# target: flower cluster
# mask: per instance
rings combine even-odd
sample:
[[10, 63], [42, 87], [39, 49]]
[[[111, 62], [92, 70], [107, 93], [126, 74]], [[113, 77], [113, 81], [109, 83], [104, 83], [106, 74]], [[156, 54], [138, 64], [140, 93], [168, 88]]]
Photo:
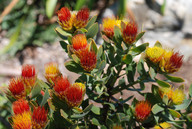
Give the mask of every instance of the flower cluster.
[[151, 62], [156, 65], [160, 68], [162, 72], [169, 73], [173, 73], [178, 71], [182, 65], [183, 61], [183, 55], [181, 55], [177, 52], [172, 51], [174, 50], [162, 49], [164, 48], [157, 46], [153, 46], [155, 47], [149, 47], [147, 48], [145, 54], [146, 52], [146, 58]]
[[120, 28], [122, 34], [123, 40], [125, 43], [130, 45], [134, 43], [136, 39], [137, 33], [137, 26], [135, 22], [128, 21], [122, 20], [117, 20], [113, 17], [114, 18], [105, 18], [103, 19], [103, 23], [102, 30], [105, 35], [111, 39], [113, 39], [114, 35], [114, 30], [115, 26], [119, 27], [119, 30]]
[[60, 25], [64, 30], [69, 31], [73, 29], [75, 27], [76, 29], [83, 28], [87, 25], [89, 18], [89, 10], [88, 8], [84, 8], [80, 10], [76, 13], [77, 12], [72, 12], [66, 7], [64, 7], [60, 9], [57, 13], [58, 17], [58, 21]]

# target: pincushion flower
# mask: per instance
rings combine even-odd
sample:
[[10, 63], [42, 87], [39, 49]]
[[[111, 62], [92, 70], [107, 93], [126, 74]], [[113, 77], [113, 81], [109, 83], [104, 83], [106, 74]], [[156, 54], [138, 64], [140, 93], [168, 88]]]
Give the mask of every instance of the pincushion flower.
[[55, 84], [54, 89], [55, 93], [60, 99], [64, 100], [65, 98], [65, 97], [64, 93], [67, 88], [70, 87], [71, 84], [70, 83], [68, 79], [66, 78], [68, 77], [59, 77], [56, 83]]
[[155, 46], [153, 47], [148, 47], [145, 52], [146, 54], [147, 60], [148, 58], [151, 62], [155, 63], [159, 63], [159, 62], [162, 58], [164, 54], [164, 52], [165, 52], [163, 48]]
[[159, 88], [159, 93], [162, 99], [164, 95], [167, 95], [168, 99], [171, 100], [172, 100], [173, 91], [172, 87], [167, 88], [163, 87]]
[[129, 45], [134, 43], [136, 39], [137, 33], [137, 25], [133, 22], [129, 22], [122, 28], [121, 27], [122, 30], [122, 34], [123, 40], [126, 44], [130, 44]]
[[135, 107], [135, 115], [137, 120], [142, 122], [143, 121], [147, 119], [150, 114], [151, 110], [151, 104], [147, 101], [141, 101], [137, 103]]
[[85, 92], [85, 88], [83, 85], [83, 87], [79, 84], [81, 83], [76, 83], [74, 84], [65, 90], [65, 99], [69, 107], [78, 107], [81, 103], [84, 97]]
[[182, 104], [185, 98], [185, 96], [184, 91], [180, 89], [175, 89], [177, 90], [173, 91], [172, 100], [173, 103], [177, 105]]
[[30, 108], [28, 102], [27, 101], [23, 99], [20, 99], [16, 101], [12, 104], [12, 108], [15, 115], [24, 113], [25, 112], [30, 112]]
[[84, 8], [78, 11], [76, 16], [74, 20], [74, 26], [77, 28], [75, 29], [83, 28], [87, 25], [89, 18], [89, 9], [88, 8]]
[[27, 90], [30, 91], [31, 89], [35, 85], [36, 79], [36, 73], [35, 66], [34, 65], [26, 64], [27, 65], [23, 65], [22, 68], [22, 77], [23, 79]]
[[174, 53], [172, 52], [171, 56], [169, 53], [168, 55], [170, 56], [166, 57], [164, 57], [168, 54], [166, 53], [165, 53], [162, 60], [161, 59], [160, 67], [162, 68], [163, 72], [169, 73], [173, 73], [179, 70], [182, 65], [183, 61], [183, 55], [179, 55], [179, 54], [178, 52]]
[[79, 56], [80, 60], [80, 64], [82, 68], [86, 71], [90, 72], [91, 71], [96, 67], [97, 60], [96, 55], [94, 51], [90, 51], [87, 49], [84, 50], [84, 52], [83, 50]]
[[72, 30], [73, 26], [74, 17], [73, 14], [71, 14], [70, 10], [66, 7], [61, 8], [57, 13], [58, 17], [58, 22], [63, 29], [67, 31]]
[[78, 34], [74, 36], [73, 35], [72, 42], [72, 46], [74, 50], [74, 53], [78, 55], [80, 54], [82, 50], [86, 49], [88, 45], [87, 42], [86, 36], [83, 34]]
[[10, 80], [9, 87], [8, 88], [11, 93], [11, 94], [15, 99], [24, 98], [26, 95], [25, 87], [22, 79], [20, 78], [15, 78], [14, 80], [14, 78]]
[[48, 121], [47, 117], [48, 113], [48, 111], [44, 109], [46, 108], [42, 107], [38, 106], [40, 107], [35, 107], [33, 111], [32, 120], [32, 125], [33, 129], [41, 129], [45, 127]]
[[171, 124], [170, 124], [166, 122], [162, 122], [164, 123], [160, 123], [160, 124], [155, 126], [154, 129], [170, 129], [171, 128]]
[[52, 83], [56, 81], [58, 77], [62, 76], [61, 75], [61, 72], [59, 71], [58, 64], [55, 62], [49, 62], [51, 63], [47, 63], [45, 66], [45, 78], [46, 78], [48, 82]]
[[116, 19], [114, 18], [104, 18], [103, 21], [102, 26], [102, 30], [106, 36], [112, 39], [114, 35], [114, 29], [115, 25], [117, 25]]
[[13, 116], [12, 121], [13, 119], [13, 126], [12, 124], [13, 129], [32, 129], [31, 114], [27, 112], [24, 112], [24, 113]]

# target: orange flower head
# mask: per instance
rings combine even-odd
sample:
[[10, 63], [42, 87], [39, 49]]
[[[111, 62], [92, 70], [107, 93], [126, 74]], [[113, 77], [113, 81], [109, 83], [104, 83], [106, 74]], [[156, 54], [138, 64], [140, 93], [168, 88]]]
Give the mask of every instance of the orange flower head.
[[73, 49], [77, 52], [81, 51], [82, 50], [87, 48], [87, 40], [85, 35], [83, 34], [79, 34], [75, 35], [72, 39], [72, 43]]
[[141, 101], [137, 103], [135, 107], [135, 115], [137, 120], [142, 122], [143, 121], [147, 119], [150, 114], [151, 110], [151, 104], [147, 101]]
[[60, 25], [63, 29], [68, 31], [72, 29], [73, 25], [73, 15], [72, 17], [70, 10], [66, 7], [64, 7], [60, 9], [57, 13], [59, 21], [58, 21]]
[[32, 127], [35, 129], [41, 129], [45, 127], [47, 123], [48, 119], [47, 120], [48, 112], [48, 111], [44, 109], [46, 108], [42, 107], [38, 106], [40, 107], [35, 107], [33, 111], [32, 118]]
[[80, 86], [77, 84], [73, 84], [73, 85], [65, 90], [65, 99], [69, 107], [76, 107], [80, 105], [84, 97], [84, 93], [85, 89], [84, 89]]
[[112, 39], [114, 35], [114, 29], [115, 25], [117, 25], [116, 19], [114, 18], [104, 18], [103, 21], [103, 31], [107, 37], [111, 38]]
[[13, 129], [32, 129], [31, 114], [28, 112], [24, 112], [24, 113], [13, 116], [13, 120], [12, 118], [13, 122]]
[[135, 41], [137, 34], [137, 25], [133, 22], [128, 22], [124, 28], [122, 28], [122, 36], [125, 43], [129, 44], [133, 44]]
[[80, 64], [81, 66], [84, 70], [89, 72], [93, 70], [96, 66], [97, 60], [96, 55], [94, 51], [88, 51], [88, 49], [87, 49], [83, 51], [82, 51], [80, 55]]
[[45, 77], [47, 80], [47, 81], [51, 83], [56, 81], [59, 76], [60, 78], [61, 74], [59, 70], [58, 65], [56, 62], [51, 62], [46, 64], [45, 65]]
[[8, 88], [11, 93], [15, 99], [24, 98], [26, 96], [25, 87], [22, 79], [20, 78], [18, 78], [14, 79], [14, 78], [10, 80], [9, 87]]
[[84, 8], [80, 10], [77, 12], [77, 13], [76, 17], [74, 21], [74, 25], [77, 29], [82, 28], [83, 28], [87, 25], [89, 18], [89, 13], [90, 13], [88, 8]]
[[15, 115], [24, 113], [25, 112], [30, 112], [30, 108], [28, 102], [27, 101], [23, 99], [20, 99], [16, 101], [12, 104], [12, 108]]
[[34, 65], [26, 64], [27, 65], [23, 65], [22, 68], [22, 77], [26, 86], [26, 89], [29, 90], [35, 85], [36, 79], [36, 73], [35, 66]]
[[163, 67], [164, 71], [168, 73], [173, 73], [178, 71], [182, 65], [183, 61], [183, 55], [179, 55], [179, 53], [177, 52], [175, 53], [173, 53], [171, 57], [167, 60], [161, 62], [161, 67]]
[[120, 125], [114, 125], [112, 129], [122, 129], [124, 128]]
[[70, 83], [68, 79], [66, 78], [68, 77], [59, 77], [56, 83], [55, 84], [54, 88], [56, 95], [60, 98], [64, 100], [65, 98], [64, 93], [67, 88], [70, 87]]

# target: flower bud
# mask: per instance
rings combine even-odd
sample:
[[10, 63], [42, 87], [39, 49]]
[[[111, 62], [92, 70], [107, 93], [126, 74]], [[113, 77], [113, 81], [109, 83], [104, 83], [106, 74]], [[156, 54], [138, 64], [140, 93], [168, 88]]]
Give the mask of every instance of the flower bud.
[[67, 7], [65, 7], [61, 8], [57, 13], [58, 17], [58, 22], [63, 29], [67, 31], [71, 30], [73, 26], [73, 18], [74, 20], [73, 16], [70, 11]]
[[59, 77], [55, 84], [54, 89], [56, 96], [57, 96], [61, 99], [64, 100], [65, 98], [65, 97], [64, 93], [67, 88], [70, 87], [70, 83], [68, 79], [66, 78], [68, 77]]
[[72, 39], [72, 43], [73, 49], [74, 49], [76, 54], [77, 54], [81, 53], [79, 52], [87, 48], [88, 44], [87, 46], [87, 40], [85, 35], [83, 34], [79, 34], [75, 35]]
[[80, 64], [82, 68], [86, 71], [90, 72], [91, 71], [96, 67], [97, 61], [96, 55], [94, 51], [88, 51], [88, 49], [87, 49], [83, 51], [82, 51], [80, 55], [79, 54], [80, 58]]
[[21, 78], [17, 78], [15, 79], [11, 79], [9, 85], [9, 87], [8, 88], [11, 93], [12, 96], [16, 99], [24, 98], [26, 95], [25, 87], [22, 79]]
[[24, 112], [24, 113], [13, 116], [13, 120], [12, 118], [13, 122], [13, 126], [12, 124], [13, 128], [14, 129], [32, 129], [31, 114], [28, 112]]
[[47, 117], [48, 113], [47, 109], [46, 111], [44, 107], [42, 107], [38, 106], [40, 107], [35, 107], [33, 111], [32, 120], [32, 127], [35, 129], [41, 129], [45, 127], [48, 121]]
[[168, 122], [162, 122], [164, 123], [160, 123], [160, 124], [155, 126], [154, 129], [167, 129], [171, 128], [171, 124], [167, 123]]
[[23, 99], [20, 99], [16, 101], [12, 104], [12, 108], [15, 115], [24, 113], [25, 112], [30, 112], [30, 108], [28, 102], [27, 101]]
[[134, 22], [130, 23], [132, 22], [128, 22], [124, 28], [122, 28], [122, 34], [123, 40], [126, 44], [130, 44], [129, 45], [134, 43], [137, 35], [137, 26]]
[[137, 103], [135, 107], [135, 115], [137, 120], [142, 122], [143, 121], [147, 119], [150, 114], [151, 110], [151, 104], [147, 101], [141, 101]]
[[145, 52], [146, 54], [147, 60], [148, 58], [151, 62], [155, 63], [159, 63], [159, 62], [162, 58], [164, 53], [164, 49], [160, 47], [155, 46], [153, 47], [148, 47]]
[[[178, 52], [174, 53], [172, 52], [171, 56], [165, 57], [161, 60], [160, 65], [161, 69], [162, 67], [163, 72], [169, 73], [173, 73], [178, 71], [182, 65], [183, 61], [183, 55], [179, 55], [179, 54]], [[166, 56], [166, 53], [163, 55]]]
[[74, 84], [65, 90], [65, 99], [69, 107], [78, 107], [81, 103], [84, 97], [85, 91], [85, 86], [81, 85], [79, 84], [81, 83], [76, 83]]
[[22, 77], [23, 79], [27, 90], [30, 91], [33, 87], [35, 85], [36, 79], [36, 75], [35, 66], [34, 65], [26, 64], [27, 65], [23, 65], [22, 68]]
[[110, 38], [111, 40], [113, 38], [114, 34], [114, 28], [117, 23], [115, 18], [104, 18], [103, 21], [103, 25], [102, 23], [103, 27], [102, 25], [103, 29], [104, 30], [102, 30], [106, 36]]
[[45, 66], [45, 78], [46, 78], [48, 82], [52, 83], [56, 81], [59, 76], [60, 78], [61, 74], [59, 70], [58, 65], [56, 62], [49, 62], [51, 63], [47, 63]]
[[74, 26], [77, 28], [75, 29], [83, 28], [87, 25], [89, 18], [89, 9], [88, 8], [84, 8], [78, 11], [74, 21]]
[[185, 96], [184, 91], [180, 89], [175, 89], [177, 90], [173, 91], [172, 100], [173, 103], [177, 105], [182, 104], [185, 98]]

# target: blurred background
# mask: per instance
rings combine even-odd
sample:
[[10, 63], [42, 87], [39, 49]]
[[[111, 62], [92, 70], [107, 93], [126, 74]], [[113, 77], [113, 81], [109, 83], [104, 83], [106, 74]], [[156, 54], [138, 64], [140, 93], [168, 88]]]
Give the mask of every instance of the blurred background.
[[[24, 64], [34, 64], [38, 72], [38, 76], [40, 79], [44, 79], [43, 75], [44, 69], [44, 64], [54, 60], [60, 64], [60, 69], [64, 75], [69, 77], [70, 81], [74, 81], [77, 76], [69, 72], [65, 69], [63, 64], [68, 59], [67, 55], [60, 46], [59, 42], [60, 38], [56, 34], [54, 30], [58, 26], [56, 13], [61, 7], [66, 6], [73, 10], [78, 10], [85, 6], [89, 8], [91, 12], [91, 16], [97, 15], [98, 17], [97, 22], [102, 23], [102, 18], [115, 16], [120, 18], [123, 17], [134, 19], [137, 23], [139, 27], [139, 31], [146, 31], [145, 35], [139, 43], [149, 42], [151, 47], [158, 40], [166, 47], [174, 48], [177, 51], [184, 55], [184, 63], [179, 72], [174, 75], [184, 77], [186, 88], [190, 85], [192, 81], [192, 7], [192, 0], [0, 0], [0, 129], [6, 128], [4, 129], [11, 128], [6, 119], [11, 115], [10, 105], [3, 94], [4, 87], [7, 86], [10, 78], [20, 76], [21, 72], [21, 66]], [[102, 44], [102, 40], [98, 33], [96, 39], [97, 45]]]

